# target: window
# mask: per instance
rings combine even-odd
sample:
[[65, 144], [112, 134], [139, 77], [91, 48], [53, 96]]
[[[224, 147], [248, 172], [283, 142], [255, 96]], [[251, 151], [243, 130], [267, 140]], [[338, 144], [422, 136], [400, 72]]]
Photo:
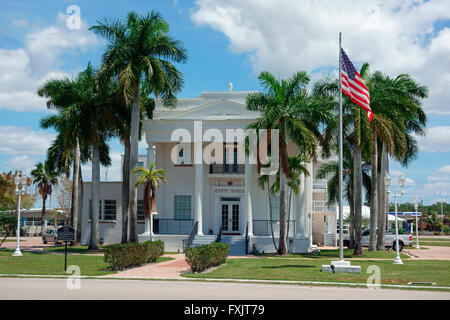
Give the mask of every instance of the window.
[[270, 200], [272, 211], [272, 220], [275, 221], [279, 221], [280, 217], [279, 215], [280, 213], [280, 197], [278, 196], [270, 196]]
[[116, 220], [116, 200], [104, 200], [104, 220], [110, 221], [112, 220]]
[[137, 203], [137, 221], [145, 221], [144, 204], [144, 200], [138, 200]]
[[191, 196], [189, 195], [175, 195], [174, 198], [174, 219], [177, 220], [187, 220], [191, 219]]
[[144, 167], [144, 162], [140, 161], [139, 161], [137, 166], [140, 167]]
[[175, 146], [175, 150], [176, 160], [175, 165], [190, 165], [192, 164], [191, 157], [191, 144], [187, 143], [180, 143]]

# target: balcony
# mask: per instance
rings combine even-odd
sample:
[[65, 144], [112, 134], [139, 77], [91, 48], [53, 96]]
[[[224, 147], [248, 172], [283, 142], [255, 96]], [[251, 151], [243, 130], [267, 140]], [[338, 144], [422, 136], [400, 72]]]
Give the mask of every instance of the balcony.
[[313, 182], [313, 189], [320, 190], [326, 190], [327, 188], [327, 180], [325, 179], [314, 179]]
[[245, 165], [243, 164], [211, 164], [209, 173], [212, 174], [244, 174], [245, 172]]
[[[274, 235], [276, 237], [278, 237], [280, 232], [280, 222], [278, 221], [262, 220], [253, 220], [253, 234], [256, 236], [271, 236], [271, 228], [270, 224], [272, 224]], [[290, 220], [289, 223], [289, 236], [294, 236], [295, 234], [295, 226], [296, 228], [295, 220]]]
[[336, 212], [336, 206], [334, 205], [328, 205], [327, 201], [313, 201], [312, 206], [312, 211], [315, 212]]
[[191, 231], [193, 224], [193, 220], [185, 220], [165, 219], [154, 219], [153, 230], [154, 234], [169, 234], [184, 235], [188, 235]]

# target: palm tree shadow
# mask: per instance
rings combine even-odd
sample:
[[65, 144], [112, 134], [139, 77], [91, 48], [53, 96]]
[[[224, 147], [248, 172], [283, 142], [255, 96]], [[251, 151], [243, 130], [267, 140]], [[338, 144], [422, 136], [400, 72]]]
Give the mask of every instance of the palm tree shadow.
[[302, 268], [315, 268], [318, 266], [306, 265], [281, 265], [279, 266], [262, 266], [261, 268], [275, 269], [284, 268], [297, 268], [301, 269]]

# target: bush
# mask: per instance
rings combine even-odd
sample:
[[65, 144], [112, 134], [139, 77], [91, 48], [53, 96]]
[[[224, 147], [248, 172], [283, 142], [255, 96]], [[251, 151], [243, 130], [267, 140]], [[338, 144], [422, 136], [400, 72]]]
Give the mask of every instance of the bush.
[[191, 267], [192, 273], [200, 272], [209, 268], [225, 263], [228, 256], [229, 250], [229, 245], [221, 243], [212, 243], [207, 245], [203, 245], [193, 248], [187, 248], [185, 251], [185, 257], [186, 261]]
[[164, 253], [164, 242], [160, 240], [152, 242], [148, 241], [141, 243], [137, 243], [115, 244], [104, 246], [104, 259], [106, 263], [108, 263], [111, 270], [121, 270], [148, 263], [152, 263], [156, 261], [158, 257], [162, 256]]

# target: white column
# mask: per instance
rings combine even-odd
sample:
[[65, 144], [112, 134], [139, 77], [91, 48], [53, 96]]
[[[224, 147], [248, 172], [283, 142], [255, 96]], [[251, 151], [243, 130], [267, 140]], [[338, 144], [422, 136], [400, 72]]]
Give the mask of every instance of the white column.
[[244, 182], [245, 186], [244, 190], [246, 207], [246, 221], [248, 225], [248, 234], [249, 236], [253, 236], [252, 209], [252, 195], [253, 179], [253, 175], [254, 165], [249, 164], [249, 159], [247, 155], [246, 157], [245, 168], [245, 180]]
[[294, 202], [294, 208], [296, 224], [296, 230], [295, 237], [300, 238], [298, 237], [303, 237], [303, 222], [302, 220], [304, 215], [306, 211], [305, 202], [305, 176], [302, 172], [300, 175], [300, 189], [298, 194], [293, 194]]
[[155, 161], [153, 159], [152, 144], [150, 143], [148, 143], [148, 146], [146, 150], [147, 150], [147, 167], [149, 170], [151, 162]]
[[203, 212], [202, 208], [203, 186], [203, 168], [202, 147], [202, 143], [199, 137], [194, 136], [194, 168], [195, 172], [194, 183], [194, 202], [195, 222], [198, 222], [198, 228], [197, 235], [203, 235], [202, 228], [203, 221], [202, 220], [202, 216]]
[[306, 212], [306, 217], [307, 227], [305, 231], [305, 236], [310, 238], [310, 245], [312, 245], [312, 206], [313, 190], [313, 186], [314, 172], [312, 160], [311, 161], [307, 166], [309, 174], [309, 175], [305, 180], [305, 184]]

